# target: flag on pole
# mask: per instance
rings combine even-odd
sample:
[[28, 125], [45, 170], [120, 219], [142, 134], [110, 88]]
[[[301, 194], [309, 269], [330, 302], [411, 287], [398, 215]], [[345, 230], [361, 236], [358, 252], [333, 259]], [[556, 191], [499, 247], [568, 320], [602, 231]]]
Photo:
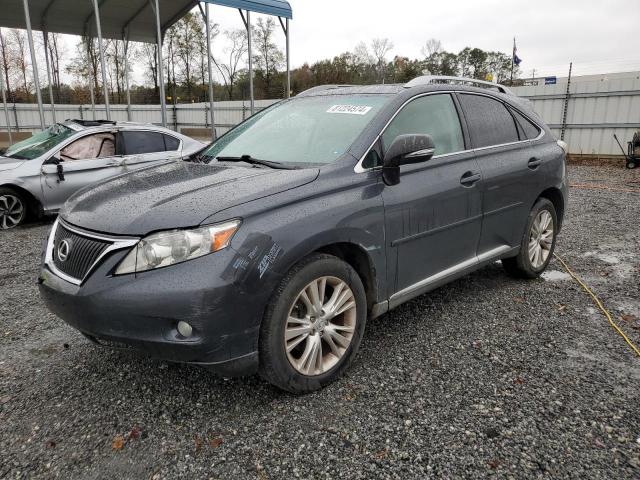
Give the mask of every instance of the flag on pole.
[[513, 53], [513, 63], [517, 66], [519, 66], [522, 61], [522, 60], [517, 54], [517, 50], [515, 37], [514, 36]]

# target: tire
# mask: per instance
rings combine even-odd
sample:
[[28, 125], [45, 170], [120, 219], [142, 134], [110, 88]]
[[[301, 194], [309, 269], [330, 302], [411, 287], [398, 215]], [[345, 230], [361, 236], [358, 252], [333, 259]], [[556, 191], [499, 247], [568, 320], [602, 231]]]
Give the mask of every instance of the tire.
[[[533, 207], [529, 215], [526, 226], [520, 246], [520, 250], [517, 256], [508, 258], [502, 259], [502, 264], [507, 273], [511, 276], [518, 278], [533, 279], [539, 277], [547, 267], [553, 255], [557, 238], [558, 226], [557, 216], [555, 208], [552, 202], [545, 198], [540, 198]], [[538, 221], [542, 218], [549, 219], [549, 227], [552, 228], [549, 240], [548, 235], [545, 242], [545, 232], [549, 231], [546, 228], [540, 236], [535, 230], [539, 225]], [[539, 257], [534, 254], [533, 259], [530, 253], [530, 246], [533, 246], [534, 240], [536, 247], [540, 246]]]
[[626, 168], [629, 169], [635, 169], [637, 165], [636, 164], [634, 161], [630, 160], [626, 163]]
[[24, 196], [12, 189], [8, 188], [0, 188], [0, 230], [6, 230], [17, 227], [26, 221], [29, 205]]
[[[366, 295], [361, 278], [352, 267], [336, 257], [325, 254], [313, 254], [295, 265], [283, 279], [271, 298], [261, 325], [259, 344], [259, 371], [261, 376], [270, 383], [288, 392], [300, 394], [316, 390], [338, 379], [348, 367], [357, 353], [365, 328], [367, 316]], [[324, 290], [322, 309], [318, 316], [317, 303], [313, 301], [313, 283], [317, 286], [317, 292]], [[304, 303], [303, 292], [311, 302]], [[285, 341], [285, 333], [290, 337]], [[320, 356], [315, 355], [319, 348]]]

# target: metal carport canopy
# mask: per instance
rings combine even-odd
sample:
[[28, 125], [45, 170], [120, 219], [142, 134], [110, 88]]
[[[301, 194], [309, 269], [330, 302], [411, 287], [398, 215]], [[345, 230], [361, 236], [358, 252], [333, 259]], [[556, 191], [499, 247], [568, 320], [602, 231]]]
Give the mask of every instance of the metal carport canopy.
[[[96, 25], [92, 1], [80, 0], [29, 0], [29, 7], [32, 29], [50, 32], [97, 37]], [[100, 20], [103, 38], [122, 39], [126, 29], [131, 41], [156, 43], [156, 18], [151, 3], [147, 0], [99, 0]], [[160, 22], [163, 32], [170, 27], [190, 10], [197, 5], [196, 1], [159, 0]], [[3, 0], [0, 18], [0, 27], [27, 29], [22, 0]]]
[[[46, 44], [49, 32], [77, 35], [98, 38], [103, 88], [107, 119], [111, 118], [104, 60], [103, 38], [123, 39], [126, 53], [129, 41], [155, 43], [161, 47], [165, 31], [201, 2], [195, 0], [94, 0], [90, 1], [68, 0], [2, 0], [0, 7], [0, 27], [27, 29], [41, 125], [45, 128], [45, 123], [32, 30], [41, 30]], [[235, 8], [239, 10], [247, 31], [248, 45], [248, 56], [252, 115], [254, 106], [250, 11], [279, 17], [286, 39], [287, 75], [287, 98], [290, 90], [289, 21], [292, 17], [291, 5], [285, 0], [202, 0], [206, 6], [206, 12], [201, 10], [206, 21], [209, 74], [209, 98], [211, 113], [212, 135], [215, 139], [215, 126], [213, 111], [210, 38], [208, 34], [210, 25], [208, 3]], [[166, 108], [163, 75], [158, 75], [163, 126], [166, 126]], [[47, 72], [53, 117], [55, 123], [55, 109], [51, 87], [51, 74], [47, 55]], [[126, 83], [128, 112], [130, 118], [129, 74], [125, 74]], [[163, 73], [162, 53], [160, 47], [157, 52], [158, 68]], [[4, 85], [0, 82], [3, 103], [8, 122]], [[94, 112], [93, 90], [89, 81]], [[127, 58], [125, 54], [125, 72], [127, 73]]]
[[[122, 39], [124, 31], [128, 30], [128, 40], [133, 41], [156, 43], [156, 18], [149, 0], [99, 0], [100, 18], [103, 38]], [[31, 16], [32, 29], [65, 34], [97, 36], [92, 2], [79, 0], [29, 0], [29, 8]], [[283, 0], [203, 0], [209, 3], [292, 19], [292, 11], [289, 3]], [[163, 33], [199, 3], [193, 0], [159, 0], [160, 20], [161, 29]], [[0, 19], [0, 27], [27, 29], [21, 0], [2, 0]]]

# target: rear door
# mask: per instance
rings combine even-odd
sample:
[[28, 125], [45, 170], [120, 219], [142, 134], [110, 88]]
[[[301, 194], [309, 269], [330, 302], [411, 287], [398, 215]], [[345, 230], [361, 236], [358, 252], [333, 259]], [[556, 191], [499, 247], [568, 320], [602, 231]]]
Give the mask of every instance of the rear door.
[[157, 131], [147, 130], [124, 130], [120, 133], [122, 140], [123, 150], [126, 160], [125, 164], [127, 169], [138, 169], [152, 164], [155, 162], [163, 161], [169, 159], [177, 159], [181, 157], [182, 142], [177, 137]]
[[391, 299], [401, 301], [448, 270], [474, 263], [481, 226], [481, 211], [480, 172], [472, 151], [467, 151], [461, 122], [453, 97], [447, 93], [419, 97], [406, 104], [389, 125], [382, 135], [383, 151], [387, 149], [397, 135], [426, 133], [433, 137], [436, 148], [435, 156], [431, 160], [421, 163], [401, 166], [400, 184], [385, 187], [383, 194], [385, 209], [389, 271], [396, 274], [396, 293]]
[[116, 143], [117, 139], [115, 131], [105, 131], [86, 135], [70, 143], [63, 148], [53, 157], [45, 162], [42, 167], [41, 184], [47, 210], [56, 210], [60, 208], [67, 198], [80, 189], [119, 174], [123, 172], [122, 161], [122, 156], [117, 153]]
[[529, 141], [523, 137], [521, 130], [514, 117], [506, 105], [498, 99], [488, 95], [465, 93], [458, 93], [468, 128], [471, 141], [483, 179], [481, 187], [483, 207], [482, 231], [478, 247], [478, 255], [499, 253], [520, 244], [521, 238], [530, 207], [539, 191], [539, 178], [535, 173], [537, 167]]

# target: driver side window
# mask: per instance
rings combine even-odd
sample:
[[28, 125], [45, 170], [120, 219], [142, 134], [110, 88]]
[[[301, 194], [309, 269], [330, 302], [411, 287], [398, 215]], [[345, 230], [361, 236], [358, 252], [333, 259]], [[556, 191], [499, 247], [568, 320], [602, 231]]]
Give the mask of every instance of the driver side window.
[[465, 150], [463, 135], [459, 118], [454, 102], [449, 94], [433, 94], [414, 99], [401, 110], [389, 125], [382, 136], [385, 152], [398, 135], [405, 134], [427, 134], [432, 137], [436, 147], [434, 155], [439, 155], [461, 151]]
[[112, 133], [98, 133], [83, 137], [73, 142], [61, 150], [60, 155], [61, 159], [65, 161], [71, 161], [95, 159], [100, 158], [111, 157], [115, 155], [115, 135]]

